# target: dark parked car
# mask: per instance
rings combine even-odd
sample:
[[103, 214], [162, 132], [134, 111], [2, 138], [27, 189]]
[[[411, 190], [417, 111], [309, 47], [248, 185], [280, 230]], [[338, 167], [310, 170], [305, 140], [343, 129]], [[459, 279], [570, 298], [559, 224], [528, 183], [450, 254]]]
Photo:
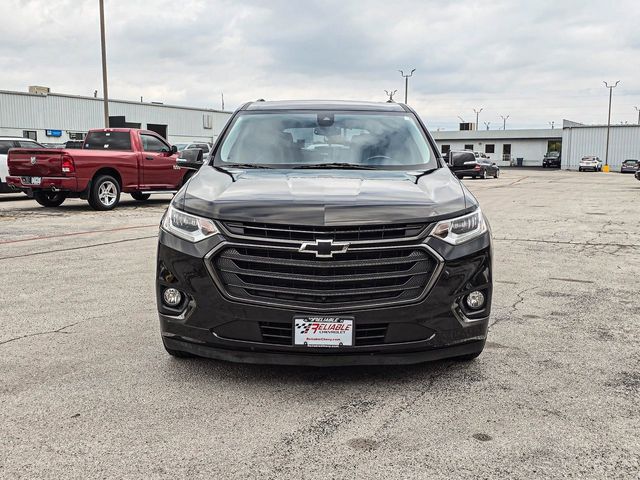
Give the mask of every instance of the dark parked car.
[[451, 357], [470, 361], [481, 353], [485, 343], [492, 299], [492, 256], [490, 228], [475, 198], [442, 162], [435, 143], [416, 113], [405, 105], [393, 103], [337, 102], [257, 102], [246, 104], [233, 114], [207, 160], [174, 198], [162, 219], [157, 256], [157, 301], [162, 337], [167, 352], [175, 357], [198, 356], [241, 362], [322, 366], [364, 364], [406, 364]]
[[561, 152], [553, 151], [546, 154], [543, 159], [543, 165], [542, 163], [543, 168], [561, 168]]
[[627, 159], [622, 162], [621, 169], [621, 173], [635, 173], [640, 167], [640, 161], [635, 159]]
[[639, 180], [640, 180], [640, 169], [638, 169], [635, 174], [635, 178]]
[[499, 166], [487, 159], [481, 157], [477, 157], [474, 152], [468, 151], [450, 151], [448, 154], [448, 160], [450, 169], [457, 177], [461, 179], [466, 176], [474, 178], [481, 178], [485, 179], [490, 176], [498, 179], [500, 172]]

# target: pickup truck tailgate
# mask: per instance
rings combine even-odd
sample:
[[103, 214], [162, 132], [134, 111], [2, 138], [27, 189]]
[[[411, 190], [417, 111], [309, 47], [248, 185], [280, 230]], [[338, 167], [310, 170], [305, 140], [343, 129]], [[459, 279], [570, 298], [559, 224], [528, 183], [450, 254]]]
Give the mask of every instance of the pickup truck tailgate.
[[8, 162], [9, 174], [13, 176], [34, 176], [49, 177], [62, 176], [61, 166], [63, 154], [66, 152], [60, 149], [10, 149], [8, 157]]

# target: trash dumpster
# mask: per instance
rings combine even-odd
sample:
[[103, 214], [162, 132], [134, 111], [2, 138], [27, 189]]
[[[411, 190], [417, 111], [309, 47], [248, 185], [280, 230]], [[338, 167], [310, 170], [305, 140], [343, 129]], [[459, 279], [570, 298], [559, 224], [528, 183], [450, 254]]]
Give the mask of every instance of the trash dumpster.
[[521, 157], [518, 157], [517, 160], [517, 165], [518, 167], [522, 167], [523, 165], [523, 161], [525, 160]]

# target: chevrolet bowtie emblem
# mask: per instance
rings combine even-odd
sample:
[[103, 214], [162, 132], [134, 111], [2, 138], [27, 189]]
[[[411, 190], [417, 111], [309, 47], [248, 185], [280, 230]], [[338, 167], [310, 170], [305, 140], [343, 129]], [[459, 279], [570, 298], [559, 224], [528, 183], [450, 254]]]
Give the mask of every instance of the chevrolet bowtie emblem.
[[333, 258], [334, 254], [346, 253], [350, 244], [349, 242], [335, 242], [331, 239], [323, 240], [319, 239], [312, 242], [306, 242], [301, 245], [298, 252], [310, 253], [315, 254], [316, 258]]

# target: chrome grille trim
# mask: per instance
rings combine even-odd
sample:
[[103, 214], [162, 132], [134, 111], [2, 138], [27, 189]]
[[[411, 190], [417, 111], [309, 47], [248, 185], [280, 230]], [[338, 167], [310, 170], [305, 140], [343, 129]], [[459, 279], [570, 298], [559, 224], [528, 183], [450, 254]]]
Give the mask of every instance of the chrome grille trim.
[[[304, 233], [310, 235], [309, 240], [330, 238], [340, 240], [332, 230], [333, 228], [340, 234], [363, 232], [368, 233], [378, 231], [415, 230], [420, 229], [415, 235], [376, 239], [362, 239], [348, 240], [351, 245], [374, 244], [383, 244], [405, 242], [414, 242], [425, 237], [433, 224], [428, 222], [418, 223], [363, 225], [359, 227], [347, 226], [319, 227], [291, 226], [287, 229], [285, 225], [275, 224], [225, 221], [216, 221], [217, 225], [225, 237], [240, 241], [247, 241], [268, 242], [300, 245], [306, 239], [288, 239], [264, 236], [252, 236], [233, 232], [228, 226], [238, 224], [251, 229], [278, 232]], [[250, 225], [262, 225], [267, 227], [254, 227]]]

